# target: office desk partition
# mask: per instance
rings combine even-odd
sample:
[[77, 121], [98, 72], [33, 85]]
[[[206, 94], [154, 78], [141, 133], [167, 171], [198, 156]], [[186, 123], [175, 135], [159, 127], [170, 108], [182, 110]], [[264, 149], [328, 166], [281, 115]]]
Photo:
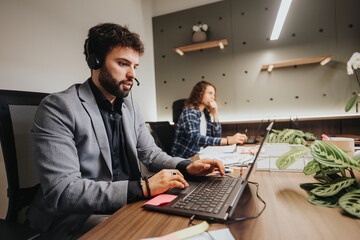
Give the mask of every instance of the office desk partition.
[[[311, 176], [306, 176], [302, 173], [276, 172], [255, 171], [250, 178], [250, 181], [255, 181], [259, 183], [259, 194], [267, 202], [267, 207], [260, 217], [240, 222], [228, 224], [211, 223], [209, 230], [219, 229], [228, 227], [236, 239], [334, 239], [357, 239], [360, 235], [360, 220], [343, 215], [343, 211], [339, 208], [334, 209], [315, 206], [307, 202], [308, 194], [298, 184], [315, 181]], [[135, 202], [120, 209], [104, 222], [100, 224], [82, 237], [81, 239], [139, 239], [163, 236], [172, 232], [188, 227], [189, 219], [185, 217], [172, 215], [145, 210], [141, 206], [145, 201]], [[256, 198], [256, 186], [250, 184], [245, 191], [243, 197], [238, 204], [233, 217], [249, 216], [257, 214], [263, 207], [262, 203]], [[203, 221], [201, 220], [194, 220], [195, 225]]]

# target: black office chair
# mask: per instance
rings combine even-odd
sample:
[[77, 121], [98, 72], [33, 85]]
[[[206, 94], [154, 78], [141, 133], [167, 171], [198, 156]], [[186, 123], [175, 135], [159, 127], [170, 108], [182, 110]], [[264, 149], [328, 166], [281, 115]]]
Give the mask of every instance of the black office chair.
[[173, 115], [173, 122], [176, 124], [178, 121], [178, 119], [183, 110], [186, 100], [187, 99], [180, 99], [175, 101], [174, 100], [172, 107], [173, 113], [172, 111]]
[[34, 230], [29, 227], [25, 216], [25, 212], [39, 187], [39, 182], [36, 174], [33, 160], [30, 131], [36, 110], [40, 102], [47, 94], [43, 93], [39, 93], [7, 90], [0, 90], [0, 138], [8, 185], [7, 191], [8, 203], [7, 215], [5, 219], [0, 219], [0, 235], [2, 239], [32, 239], [38, 235]]
[[156, 144], [165, 152], [170, 155], [174, 137], [175, 131], [174, 127], [167, 121], [162, 121], [160, 122], [146, 122], [148, 123], [150, 127]]

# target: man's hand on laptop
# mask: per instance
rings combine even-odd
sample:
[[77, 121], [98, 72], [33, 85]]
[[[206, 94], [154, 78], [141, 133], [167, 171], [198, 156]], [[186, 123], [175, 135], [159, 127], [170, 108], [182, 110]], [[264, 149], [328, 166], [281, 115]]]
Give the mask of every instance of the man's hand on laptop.
[[188, 165], [186, 169], [189, 174], [192, 175], [200, 176], [204, 176], [215, 171], [219, 171], [222, 176], [225, 174], [225, 168], [222, 161], [213, 159], [205, 158], [204, 159], [198, 160]]
[[[150, 188], [151, 196], [155, 196], [164, 192], [171, 188], [175, 187], [182, 188], [188, 187], [189, 185], [182, 174], [178, 170], [174, 169], [164, 169], [159, 172], [148, 179]], [[143, 186], [144, 196], [149, 198], [147, 190], [145, 186]]]

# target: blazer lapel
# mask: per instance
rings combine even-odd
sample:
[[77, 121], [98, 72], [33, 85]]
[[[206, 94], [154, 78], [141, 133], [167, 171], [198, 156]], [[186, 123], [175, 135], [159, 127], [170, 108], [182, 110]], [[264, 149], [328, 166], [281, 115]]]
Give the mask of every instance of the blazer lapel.
[[95, 99], [92, 92], [88, 82], [88, 80], [81, 85], [80, 84], [79, 91], [79, 97], [81, 101], [83, 106], [89, 115], [91, 119], [93, 128], [100, 148], [100, 150], [107, 165], [111, 174], [112, 174], [112, 166], [111, 159], [110, 148], [106, 131], [105, 126]]

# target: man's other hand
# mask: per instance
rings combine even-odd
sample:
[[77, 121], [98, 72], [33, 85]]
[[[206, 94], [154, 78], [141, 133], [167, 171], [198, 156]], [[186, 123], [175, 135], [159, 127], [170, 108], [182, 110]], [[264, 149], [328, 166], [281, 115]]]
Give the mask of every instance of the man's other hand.
[[198, 160], [188, 165], [186, 169], [189, 174], [192, 175], [199, 176], [203, 176], [213, 172], [214, 171], [219, 171], [222, 176], [225, 174], [225, 168], [222, 161], [213, 159], [206, 158], [204, 159]]

